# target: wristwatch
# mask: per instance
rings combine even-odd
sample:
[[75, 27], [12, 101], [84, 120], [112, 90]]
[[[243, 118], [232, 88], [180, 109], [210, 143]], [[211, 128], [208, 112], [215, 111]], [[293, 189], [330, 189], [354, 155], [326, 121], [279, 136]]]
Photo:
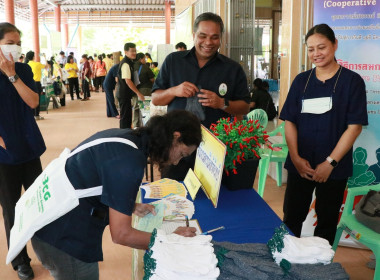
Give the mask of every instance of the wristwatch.
[[8, 78], [11, 83], [15, 83], [19, 78], [20, 77], [16, 74], [13, 76], [9, 76]]
[[329, 156], [325, 159], [335, 168], [338, 164], [338, 162], [333, 159]]
[[224, 107], [223, 105], [222, 110], [225, 110], [229, 105], [229, 100], [225, 98], [224, 99]]

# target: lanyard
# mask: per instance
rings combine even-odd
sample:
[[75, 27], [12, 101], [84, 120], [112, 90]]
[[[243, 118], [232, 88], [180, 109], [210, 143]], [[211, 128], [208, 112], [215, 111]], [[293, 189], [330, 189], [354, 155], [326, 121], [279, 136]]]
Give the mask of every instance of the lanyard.
[[[340, 76], [342, 70], [342, 66], [340, 66], [338, 76], [335, 82], [333, 90], [333, 93], [335, 93], [336, 86]], [[314, 70], [314, 68], [313, 68], [309, 75], [308, 79], [303, 92], [305, 94], [310, 78]]]

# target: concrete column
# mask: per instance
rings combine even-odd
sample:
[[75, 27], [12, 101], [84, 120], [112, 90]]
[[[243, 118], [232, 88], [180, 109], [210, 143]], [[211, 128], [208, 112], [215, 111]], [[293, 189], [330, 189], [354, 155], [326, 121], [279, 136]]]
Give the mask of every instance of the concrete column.
[[67, 20], [68, 19], [64, 17], [63, 19], [63, 23], [62, 40], [63, 44], [62, 46], [63, 50], [66, 50], [68, 46], [69, 40], [69, 30]]
[[166, 44], [170, 44], [170, 33], [171, 15], [171, 7], [170, 0], [165, 0], [165, 20], [166, 38]]
[[14, 0], [5, 0], [4, 4], [5, 12], [5, 21], [10, 23], [14, 25], [15, 25], [14, 7]]
[[30, 5], [31, 17], [32, 31], [33, 47], [35, 54], [35, 61], [40, 61], [40, 55], [39, 57], [40, 52], [39, 37], [38, 15], [38, 5], [37, 0], [29, 0]]
[[305, 54], [306, 49], [304, 44], [303, 39], [308, 29], [310, 22], [306, 22], [307, 16], [311, 14], [312, 10], [311, 0], [283, 0], [282, 5], [282, 51], [280, 75], [280, 89], [279, 108], [281, 110], [287, 96], [290, 87], [296, 75], [305, 70], [306, 59]]
[[79, 44], [79, 51], [78, 51], [79, 53], [80, 59], [82, 55], [82, 42], [83, 44], [82, 39], [82, 29], [81, 24], [78, 28], [78, 32]]
[[56, 30], [57, 32], [61, 32], [61, 10], [60, 5], [56, 5], [58, 6], [54, 8], [54, 14]]

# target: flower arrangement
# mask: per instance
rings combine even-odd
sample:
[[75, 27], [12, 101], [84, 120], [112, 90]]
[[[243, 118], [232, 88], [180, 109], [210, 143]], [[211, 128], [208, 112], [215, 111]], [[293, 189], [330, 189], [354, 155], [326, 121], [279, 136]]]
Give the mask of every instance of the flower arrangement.
[[230, 118], [222, 118], [218, 120], [216, 124], [212, 124], [210, 128], [213, 134], [225, 144], [227, 148], [224, 168], [227, 176], [231, 170], [233, 174], [237, 174], [236, 166], [244, 161], [255, 157], [260, 158], [259, 151], [260, 147], [267, 142], [269, 137], [264, 129], [257, 120], [247, 120], [237, 121], [235, 116], [232, 121]]

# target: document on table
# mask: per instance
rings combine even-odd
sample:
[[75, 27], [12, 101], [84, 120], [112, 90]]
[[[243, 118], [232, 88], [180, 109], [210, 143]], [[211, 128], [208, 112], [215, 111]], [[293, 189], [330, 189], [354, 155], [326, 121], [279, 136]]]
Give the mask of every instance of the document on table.
[[187, 193], [185, 186], [181, 183], [171, 179], [165, 178], [160, 180], [147, 184], [141, 186], [145, 191], [145, 198], [160, 199], [172, 194], [175, 195], [179, 195], [183, 197], [186, 197]]
[[[161, 228], [161, 229], [165, 231], [166, 234], [170, 234], [174, 232], [177, 228], [182, 226], [186, 226], [186, 225], [185, 221], [173, 220], [171, 221], [163, 221]], [[191, 219], [193, 220], [189, 220], [189, 227], [195, 227], [196, 229], [196, 234], [198, 235], [202, 233], [202, 231], [200, 227], [197, 219]]]
[[150, 213], [145, 216], [140, 218], [138, 222], [137, 229], [143, 231], [148, 232], [152, 232], [154, 228], [161, 228], [164, 215], [165, 204], [156, 204], [155, 207], [156, 215], [154, 215]]

